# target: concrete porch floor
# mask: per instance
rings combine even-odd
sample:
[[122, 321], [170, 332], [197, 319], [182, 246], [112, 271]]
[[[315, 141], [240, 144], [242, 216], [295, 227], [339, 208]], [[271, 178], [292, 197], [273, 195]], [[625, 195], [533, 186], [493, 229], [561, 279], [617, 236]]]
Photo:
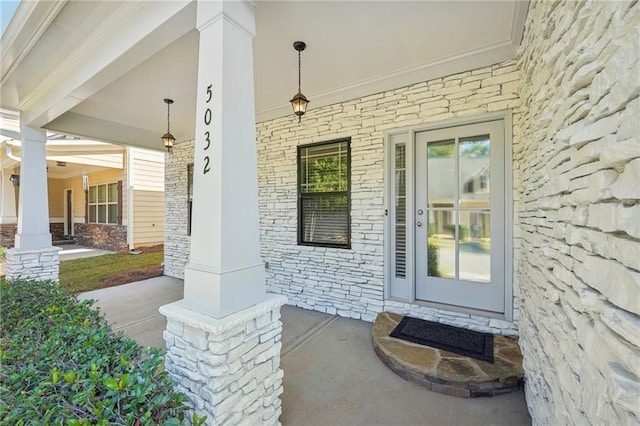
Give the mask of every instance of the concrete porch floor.
[[[523, 391], [490, 398], [460, 398], [433, 392], [412, 382], [405, 381], [390, 370], [377, 358], [372, 347], [372, 324], [362, 321], [338, 317], [285, 305], [282, 309], [283, 334], [282, 365], [284, 372], [283, 414], [279, 418], [284, 425], [530, 425], [531, 421], [526, 406]], [[181, 280], [164, 276], [130, 284], [84, 293], [79, 298], [94, 299], [116, 330], [120, 330], [144, 346], [164, 347], [162, 332], [165, 326], [165, 318], [158, 313], [159, 306], [182, 298], [183, 286]]]

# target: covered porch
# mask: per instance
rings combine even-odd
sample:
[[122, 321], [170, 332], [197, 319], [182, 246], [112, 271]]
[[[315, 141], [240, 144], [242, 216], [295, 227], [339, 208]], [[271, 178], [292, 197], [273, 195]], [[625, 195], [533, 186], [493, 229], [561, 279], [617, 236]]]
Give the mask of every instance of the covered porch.
[[[469, 424], [498, 425], [527, 425], [531, 423], [522, 391], [489, 398], [462, 398], [435, 392], [399, 377], [384, 365], [373, 352], [371, 338], [373, 324], [286, 305], [281, 309], [281, 320], [283, 324], [281, 362], [284, 373], [281, 424], [288, 425], [330, 424], [335, 425], [465, 425]], [[183, 282], [167, 276], [82, 294], [80, 299], [93, 299], [113, 325], [114, 330], [123, 332], [144, 346], [164, 347], [165, 342], [162, 336], [167, 320], [156, 311], [159, 307], [182, 298]]]
[[[640, 209], [639, 94], [640, 53], [637, 42], [640, 17], [639, 2], [399, 2], [183, 1], [159, 2], [23, 2], [2, 38], [2, 107], [19, 113], [23, 155], [15, 248], [7, 252], [7, 275], [57, 280], [58, 256], [47, 227], [46, 130], [128, 146], [163, 150], [161, 135], [170, 133], [175, 144], [165, 158], [166, 274], [185, 280], [181, 299], [159, 308], [166, 319], [167, 369], [185, 390], [193, 407], [215, 422], [278, 424], [280, 415], [282, 332], [280, 311], [287, 303], [341, 318], [327, 324], [373, 319], [384, 310], [475, 330], [519, 337], [525, 365], [527, 407], [536, 424], [602, 423], [635, 424], [640, 417], [640, 380], [638, 376], [640, 295]], [[304, 117], [294, 116], [288, 102], [297, 89], [312, 101]], [[203, 360], [216, 365], [192, 375], [192, 366]], [[305, 52], [294, 52], [294, 41], [305, 41]]]

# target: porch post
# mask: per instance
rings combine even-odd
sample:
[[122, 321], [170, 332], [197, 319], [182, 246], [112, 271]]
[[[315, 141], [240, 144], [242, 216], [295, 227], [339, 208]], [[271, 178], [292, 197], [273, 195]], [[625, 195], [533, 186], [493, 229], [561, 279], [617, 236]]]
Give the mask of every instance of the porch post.
[[58, 280], [59, 266], [58, 248], [52, 246], [52, 241], [49, 229], [49, 216], [46, 165], [46, 134], [44, 130], [31, 128], [21, 122], [22, 148], [20, 174], [18, 217], [18, 223], [14, 249], [7, 250], [7, 279], [19, 278], [41, 280]]
[[16, 202], [14, 185], [10, 179], [13, 174], [13, 169], [5, 168], [0, 171], [0, 246], [13, 246], [15, 238], [17, 223]]
[[286, 301], [286, 297], [266, 294], [264, 266], [259, 251], [260, 238], [259, 227], [252, 42], [255, 32], [255, 9], [252, 3], [245, 1], [197, 1], [197, 28], [200, 33], [197, 93], [192, 225], [189, 262], [185, 268], [184, 299], [159, 309], [167, 318], [167, 328], [164, 334], [167, 347], [165, 367], [198, 414], [207, 415], [209, 424], [279, 424], [283, 372], [280, 367], [281, 333], [280, 308]]
[[217, 318], [230, 314], [265, 299], [266, 290], [263, 264], [259, 251], [259, 229], [252, 43], [255, 32], [255, 7], [247, 2], [226, 1], [218, 2], [200, 1], [197, 10], [197, 26], [200, 33], [196, 118], [196, 140], [195, 144], [192, 230], [189, 262], [185, 268], [185, 282], [184, 299], [190, 305]]

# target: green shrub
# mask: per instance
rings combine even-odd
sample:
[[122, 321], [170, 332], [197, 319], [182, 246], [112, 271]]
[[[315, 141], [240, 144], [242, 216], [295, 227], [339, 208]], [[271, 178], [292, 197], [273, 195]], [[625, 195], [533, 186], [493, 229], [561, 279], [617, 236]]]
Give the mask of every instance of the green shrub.
[[184, 395], [174, 391], [169, 377], [163, 369], [163, 356], [160, 349], [151, 348], [144, 350], [135, 342], [121, 334], [114, 334], [104, 318], [97, 310], [91, 309], [91, 301], [80, 301], [63, 290], [58, 284], [23, 281], [8, 281], [0, 283], [0, 391], [0, 424], [12, 425], [43, 424], [67, 425], [90, 424], [108, 425], [181, 424], [187, 413]]
[[428, 276], [432, 276], [439, 277], [440, 275], [438, 268], [439, 268], [439, 248], [436, 244], [428, 243], [427, 257], [428, 265]]
[[[469, 235], [469, 228], [465, 225], [460, 224], [458, 227], [458, 237], [459, 241], [463, 241], [467, 239]], [[456, 226], [455, 224], [451, 224], [445, 226], [446, 231], [454, 238], [455, 238], [455, 232]]]
[[6, 262], [6, 248], [2, 246], [0, 246], [0, 263], [2, 263]]

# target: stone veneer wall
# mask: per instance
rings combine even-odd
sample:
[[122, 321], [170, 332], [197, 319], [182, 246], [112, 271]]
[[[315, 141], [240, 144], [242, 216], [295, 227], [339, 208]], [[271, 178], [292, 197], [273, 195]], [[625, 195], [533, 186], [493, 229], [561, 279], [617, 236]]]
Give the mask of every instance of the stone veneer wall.
[[[17, 224], [0, 224], [0, 246], [8, 247], [10, 248], [14, 246], [15, 240], [15, 235], [17, 232]], [[50, 223], [49, 225], [51, 234], [54, 235], [60, 236], [64, 235], [64, 223]]]
[[49, 226], [50, 232], [54, 238], [57, 237], [64, 236], [64, 223], [50, 223]]
[[15, 235], [17, 231], [17, 224], [0, 224], [0, 246], [10, 248], [14, 246], [15, 240]]
[[[487, 67], [364, 97], [343, 103], [310, 110], [300, 124], [293, 115], [257, 124], [259, 197], [261, 221], [261, 245], [263, 260], [269, 264], [266, 271], [268, 291], [286, 295], [292, 305], [372, 322], [380, 311], [387, 310], [481, 330], [512, 335], [517, 334], [518, 289], [514, 289], [514, 322], [436, 309], [413, 304], [384, 300], [383, 249], [384, 206], [384, 131], [392, 129], [512, 108], [514, 124], [519, 120], [519, 76], [517, 61], [513, 60]], [[343, 137], [351, 137], [351, 250], [297, 245], [297, 145], [325, 141]], [[193, 162], [193, 142], [177, 144], [166, 162], [166, 200], [165, 274], [182, 278], [184, 266], [188, 260], [189, 238], [186, 234], [187, 202], [187, 164]], [[518, 141], [518, 126], [514, 126], [513, 143]]]
[[542, 425], [595, 424], [640, 425], [640, 98], [640, 5], [636, 2], [555, 2], [535, 1], [531, 3], [520, 59], [522, 74], [522, 137], [514, 152], [517, 226], [516, 277], [522, 293], [520, 336], [526, 374], [526, 398], [534, 423]]
[[57, 247], [49, 247], [42, 249], [21, 249], [13, 248], [6, 251], [6, 278], [10, 280], [13, 279], [21, 279], [41, 281], [46, 281], [50, 280], [59, 281], [59, 252], [61, 249]]
[[112, 225], [88, 223], [74, 223], [75, 231], [75, 241], [79, 244], [106, 250], [110, 250], [118, 252], [127, 252], [129, 248], [127, 242], [127, 227], [123, 225]]
[[165, 222], [164, 245], [165, 249], [164, 258], [164, 270], [166, 275], [184, 279], [184, 266], [188, 263], [190, 244], [190, 238], [187, 233], [188, 229], [188, 165], [194, 161], [194, 140], [174, 145], [171, 154], [165, 157]]
[[207, 424], [244, 425], [279, 425], [279, 417], [282, 411], [280, 396], [283, 391], [282, 383], [284, 375], [280, 362], [282, 323], [279, 309], [287, 300], [281, 296], [273, 296], [268, 300], [220, 319], [215, 319], [190, 309], [181, 301], [160, 307], [160, 312], [167, 317], [167, 327], [163, 334], [167, 349], [165, 368], [176, 384], [176, 389], [187, 396], [190, 405], [200, 416], [207, 415]]
[[[383, 242], [384, 214], [384, 180], [385, 130], [512, 108], [514, 112], [514, 122], [518, 122], [520, 100], [518, 95], [520, 77], [515, 60], [432, 80], [338, 104], [310, 110], [299, 124], [294, 115], [257, 124], [262, 255], [268, 264], [267, 283], [269, 291], [286, 295], [291, 303], [304, 308], [371, 321], [383, 310], [411, 314], [422, 318], [465, 326], [481, 330], [507, 334], [517, 334], [517, 299], [515, 305], [515, 322], [511, 322], [397, 302], [384, 299], [384, 246]], [[330, 140], [343, 137], [351, 137], [351, 250], [297, 245], [297, 145]], [[519, 140], [517, 125], [513, 130], [514, 143]]]

